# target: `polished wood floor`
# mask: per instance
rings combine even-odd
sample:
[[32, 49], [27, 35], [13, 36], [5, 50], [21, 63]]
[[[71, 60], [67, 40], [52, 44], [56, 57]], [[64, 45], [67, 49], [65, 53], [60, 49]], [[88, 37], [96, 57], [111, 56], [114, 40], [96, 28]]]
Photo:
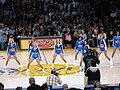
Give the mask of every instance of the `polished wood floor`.
[[[109, 61], [105, 58], [104, 54], [101, 54], [100, 58], [99, 58], [101, 63], [100, 63], [99, 67], [101, 72], [101, 83], [105, 84], [109, 84], [120, 83], [120, 51], [118, 50], [117, 50], [114, 57], [113, 62], [113, 66], [110, 70], [109, 63]], [[0, 75], [0, 82], [3, 82], [6, 88], [21, 86], [23, 87], [27, 87], [29, 85], [28, 78], [30, 77], [25, 75], [19, 74], [14, 75], [16, 74], [9, 75], [5, 74], [4, 75]], [[84, 74], [83, 72], [79, 72], [79, 73], [71, 75], [64, 75], [60, 76], [63, 82], [62, 84], [66, 83], [70, 86], [68, 87], [74, 87], [83, 88], [84, 86]], [[26, 66], [28, 62], [28, 52], [26, 51], [18, 51], [17, 54], [18, 59], [19, 59], [23, 66]], [[69, 64], [73, 64], [74, 60], [75, 53], [74, 49], [65, 49], [64, 51], [66, 60], [67, 60]], [[42, 59], [42, 63], [46, 63], [45, 62], [42, 52], [44, 52], [47, 59], [50, 64], [52, 60], [53, 50], [42, 50], [41, 54], [43, 61]], [[35, 76], [36, 82], [37, 84], [42, 85], [46, 80], [46, 76]], [[17, 68], [19, 67], [17, 63], [13, 60], [11, 59], [8, 65], [8, 67]], [[0, 70], [2, 70], [4, 66], [6, 60], [1, 58], [0, 59]], [[113, 48], [108, 47], [110, 48], [108, 48], [108, 53], [109, 57], [111, 57], [113, 49]], [[64, 63], [59, 56], [58, 56], [55, 62], [56, 63]], [[6, 52], [4, 51], [0, 51], [0, 56], [6, 56]], [[76, 65], [79, 65], [79, 60], [80, 56], [78, 56], [78, 62], [77, 60]], [[36, 64], [35, 60], [32, 64]], [[74, 80], [74, 84], [73, 82]]]

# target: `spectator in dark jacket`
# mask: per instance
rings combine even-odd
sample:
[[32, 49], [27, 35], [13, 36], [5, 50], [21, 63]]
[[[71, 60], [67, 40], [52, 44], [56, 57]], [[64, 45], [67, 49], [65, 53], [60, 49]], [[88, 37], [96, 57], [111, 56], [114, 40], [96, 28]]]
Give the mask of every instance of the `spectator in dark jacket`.
[[4, 90], [4, 86], [0, 81], [0, 90]]
[[16, 90], [22, 90], [22, 87], [17, 87]]
[[94, 84], [95, 81], [99, 81], [100, 83], [100, 79], [101, 75], [100, 77], [100, 72], [99, 68], [95, 67], [89, 67], [86, 71], [85, 76], [88, 77], [88, 82], [87, 80], [88, 84]]
[[26, 89], [29, 90], [42, 90], [40, 86], [36, 84], [35, 83], [35, 79], [33, 77], [29, 78], [29, 80], [30, 86]]

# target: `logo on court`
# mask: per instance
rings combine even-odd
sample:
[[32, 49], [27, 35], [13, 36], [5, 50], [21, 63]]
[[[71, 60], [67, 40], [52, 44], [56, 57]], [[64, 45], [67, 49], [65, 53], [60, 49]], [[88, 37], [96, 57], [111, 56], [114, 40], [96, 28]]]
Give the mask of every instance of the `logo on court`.
[[[51, 74], [51, 69], [52, 71], [51, 64], [43, 64], [43, 66], [45, 70], [45, 72], [43, 72], [41, 68], [37, 65], [31, 65], [29, 69], [29, 76], [46, 76]], [[79, 67], [71, 64], [70, 64], [67, 68], [65, 64], [54, 64], [54, 67], [60, 75], [65, 75], [78, 73], [79, 69]], [[18, 69], [12, 68], [8, 68], [4, 70], [5, 69], [1, 69], [0, 71], [0, 75], [14, 75], [12, 74], [16, 75], [20, 75], [18, 74], [23, 75], [28, 75], [26, 71], [27, 71], [27, 67], [25, 66], [22, 68], [16, 68]]]

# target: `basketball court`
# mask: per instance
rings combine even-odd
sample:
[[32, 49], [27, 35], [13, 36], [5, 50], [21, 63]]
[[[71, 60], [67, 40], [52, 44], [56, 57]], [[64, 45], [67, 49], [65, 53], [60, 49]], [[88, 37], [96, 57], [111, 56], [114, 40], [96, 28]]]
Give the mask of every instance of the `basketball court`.
[[[28, 85], [29, 87], [29, 81], [28, 81], [31, 76], [35, 77], [36, 83], [37, 84], [41, 85], [46, 82], [46, 77], [51, 74], [50, 73], [51, 67], [50, 67], [52, 60], [53, 50], [42, 50], [44, 53], [49, 64], [46, 64], [45, 59], [43, 55], [43, 53], [41, 53], [42, 58], [42, 62], [43, 66], [45, 69], [45, 73], [43, 73], [39, 67], [37, 65], [36, 61], [33, 61], [32, 65], [31, 63], [30, 72], [28, 76], [26, 72], [25, 73], [26, 66], [28, 62], [28, 52], [27, 50], [23, 50], [21, 51], [17, 51], [17, 56], [19, 60], [23, 66], [23, 70], [21, 72], [19, 66], [15, 60], [11, 59], [7, 67], [7, 73], [4, 72], [3, 68], [5, 64], [6, 60], [6, 51], [0, 51], [0, 82], [2, 82], [5, 86], [5, 88], [14, 88], [20, 86], [24, 87], [25, 89]], [[68, 84], [69, 87], [74, 87], [83, 89], [84, 85], [84, 75], [83, 71], [79, 71], [78, 67], [79, 63], [80, 56], [78, 56], [78, 60], [76, 61], [76, 65], [73, 65], [74, 61], [75, 53], [74, 49], [65, 49], [64, 51], [65, 59], [68, 61], [69, 65], [67, 69], [66, 70], [65, 64], [60, 57], [61, 56], [58, 56], [55, 62], [55, 64], [54, 66], [58, 71], [60, 75], [61, 81], [62, 79], [62, 84]], [[100, 59], [100, 63], [99, 67], [101, 72], [101, 83], [104, 84], [111, 84], [120, 83], [120, 51], [118, 50], [117, 50], [114, 57], [113, 62], [113, 66], [110, 70], [109, 61], [105, 58], [104, 54], [101, 54]], [[109, 47], [108, 50], [108, 54], [111, 58], [111, 55], [113, 50], [114, 49]]]

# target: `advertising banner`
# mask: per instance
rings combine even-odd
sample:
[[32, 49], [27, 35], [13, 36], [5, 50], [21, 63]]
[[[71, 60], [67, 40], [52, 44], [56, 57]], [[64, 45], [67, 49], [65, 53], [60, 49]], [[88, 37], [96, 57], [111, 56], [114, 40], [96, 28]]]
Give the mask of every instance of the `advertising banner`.
[[[45, 36], [47, 37], [37, 37], [36, 40], [37, 43], [41, 50], [42, 49], [53, 49], [56, 42], [57, 38], [59, 38], [62, 44], [62, 37], [51, 37]], [[27, 38], [23, 37], [21, 38], [20, 39], [20, 49], [28, 49], [29, 45], [30, 41], [31, 43], [31, 38]]]

